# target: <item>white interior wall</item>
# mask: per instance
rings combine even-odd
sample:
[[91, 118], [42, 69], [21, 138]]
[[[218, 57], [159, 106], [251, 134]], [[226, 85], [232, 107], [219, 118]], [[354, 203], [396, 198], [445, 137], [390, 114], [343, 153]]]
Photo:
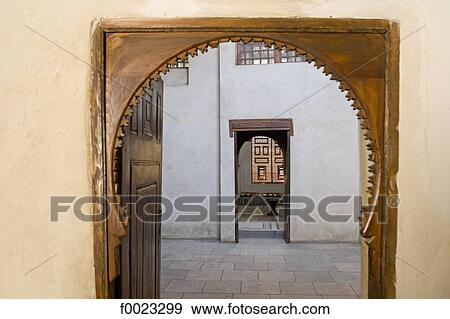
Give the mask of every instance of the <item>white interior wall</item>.
[[[218, 110], [218, 50], [212, 50], [207, 53], [190, 60], [189, 70], [183, 69], [172, 69], [167, 75], [163, 76], [164, 86], [164, 108], [166, 113], [173, 116], [164, 116], [163, 133], [163, 144], [162, 195], [172, 200], [181, 195], [189, 195], [206, 196], [219, 194], [219, 160], [218, 145], [219, 141]], [[210, 219], [204, 222], [180, 223], [174, 219], [181, 214], [175, 208], [173, 214], [169, 220], [163, 222], [161, 229], [163, 238], [219, 238], [219, 232], [216, 210], [209, 211]]]
[[[163, 195], [173, 198], [178, 194], [200, 195], [217, 194], [234, 196], [234, 141], [229, 135], [229, 120], [249, 118], [275, 118], [282, 112], [295, 105], [283, 118], [294, 118], [294, 135], [291, 139], [291, 195], [305, 195], [312, 198], [316, 204], [326, 195], [359, 195], [359, 153], [358, 124], [353, 110], [336, 83], [330, 84], [329, 78], [310, 64], [298, 63], [259, 65], [235, 65], [235, 43], [226, 43], [215, 49], [190, 60], [188, 85], [173, 85], [187, 82], [180, 78], [179, 70], [174, 70], [165, 75], [165, 110], [181, 120], [177, 121], [165, 116], [164, 133]], [[322, 241], [326, 240], [355, 241], [358, 237], [358, 226], [353, 217], [346, 223], [330, 223], [322, 220], [315, 209], [312, 215], [318, 222], [306, 224], [291, 211], [291, 241]], [[217, 223], [184, 224], [165, 222], [162, 227], [163, 236], [188, 238], [207, 237], [218, 237], [219, 231]], [[234, 222], [221, 222], [220, 237], [222, 241], [234, 241]], [[352, 201], [345, 205], [335, 205], [330, 212], [352, 214]], [[296, 104], [318, 90], [323, 91], [300, 104]], [[219, 138], [219, 115], [220, 111], [220, 143]], [[209, 214], [216, 215], [215, 210]]]

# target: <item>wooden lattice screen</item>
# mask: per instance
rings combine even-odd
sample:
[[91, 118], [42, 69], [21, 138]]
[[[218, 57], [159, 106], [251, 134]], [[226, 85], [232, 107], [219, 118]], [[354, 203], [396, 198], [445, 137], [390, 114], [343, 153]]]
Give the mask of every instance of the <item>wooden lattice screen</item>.
[[297, 54], [295, 50], [287, 50], [286, 48], [276, 49], [274, 45], [267, 45], [263, 42], [255, 42], [253, 41], [248, 43], [238, 43], [236, 49], [237, 47], [237, 64], [240, 65], [271, 64], [276, 63], [305, 62], [305, 55], [301, 54]]
[[283, 183], [285, 180], [284, 159], [282, 150], [276, 141], [268, 137], [262, 136], [257, 136], [252, 138], [252, 156], [251, 160], [252, 178], [252, 183]]

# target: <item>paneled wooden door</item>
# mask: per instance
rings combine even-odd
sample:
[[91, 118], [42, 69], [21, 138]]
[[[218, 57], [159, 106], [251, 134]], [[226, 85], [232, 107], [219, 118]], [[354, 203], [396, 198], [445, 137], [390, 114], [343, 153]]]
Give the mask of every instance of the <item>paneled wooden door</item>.
[[146, 205], [128, 205], [128, 212], [129, 220], [127, 236], [123, 238], [122, 243], [120, 263], [120, 286], [118, 297], [125, 298], [159, 298], [160, 282], [160, 231], [161, 211], [157, 199], [161, 192], [161, 155], [163, 84], [161, 80], [154, 83], [140, 100], [134, 114], [131, 118], [129, 126], [125, 130], [125, 136], [123, 142], [121, 168], [121, 195], [132, 195], [142, 200], [144, 196], [150, 196], [140, 202]]
[[279, 144], [274, 139], [263, 136], [256, 136], [251, 139], [252, 147], [252, 163], [251, 167], [252, 173], [252, 183], [285, 183], [284, 155], [283, 152]]

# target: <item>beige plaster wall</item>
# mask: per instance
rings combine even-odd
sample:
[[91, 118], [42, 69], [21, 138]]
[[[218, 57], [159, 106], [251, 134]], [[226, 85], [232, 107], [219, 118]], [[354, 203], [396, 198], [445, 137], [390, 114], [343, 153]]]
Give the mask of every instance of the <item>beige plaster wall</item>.
[[[241, 16], [363, 17], [396, 19], [401, 22], [401, 36], [407, 38], [401, 43], [400, 152], [400, 171], [398, 181], [402, 203], [399, 212], [397, 287], [399, 297], [450, 297], [450, 281], [448, 272], [450, 261], [450, 215], [448, 211], [450, 200], [448, 183], [450, 175], [447, 165], [450, 161], [450, 140], [448, 136], [450, 71], [448, 34], [450, 30], [448, 15], [450, 5], [449, 1], [365, 0], [280, 0], [214, 1], [210, 0], [108, 1], [104, 0], [92, 1], [0, 1], [1, 46], [0, 55], [1, 74], [0, 91], [1, 102], [0, 205], [0, 297], [94, 297], [92, 237], [92, 226], [76, 221], [70, 213], [62, 216], [59, 223], [50, 223], [50, 196], [59, 194], [74, 195], [89, 194], [89, 67], [53, 44], [28, 29], [28, 25], [65, 48], [84, 61], [90, 61], [90, 25], [95, 18], [103, 17]], [[412, 32], [425, 25], [423, 29], [408, 37]]]

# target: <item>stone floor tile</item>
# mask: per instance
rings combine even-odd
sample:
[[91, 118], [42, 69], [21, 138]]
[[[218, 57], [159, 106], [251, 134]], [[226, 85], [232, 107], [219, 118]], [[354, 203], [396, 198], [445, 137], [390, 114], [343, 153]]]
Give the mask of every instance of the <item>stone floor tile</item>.
[[170, 279], [161, 279], [160, 282], [160, 290], [163, 291], [164, 291], [165, 287], [167, 287], [168, 283], [169, 285]]
[[257, 263], [281, 263], [285, 262], [285, 260], [283, 256], [256, 256], [255, 254], [254, 258], [254, 262]]
[[270, 297], [270, 295], [264, 294], [233, 294], [233, 299], [269, 299]]
[[345, 242], [335, 244], [340, 248], [351, 249], [359, 249], [360, 245], [360, 243], [356, 242], [349, 242], [345, 243]]
[[274, 256], [286, 256], [291, 255], [298, 256], [298, 254], [297, 250], [293, 249], [269, 249], [269, 255]]
[[258, 279], [258, 273], [259, 272], [255, 271], [233, 270], [235, 271], [225, 271], [223, 272], [221, 280], [226, 281], [257, 281]]
[[171, 269], [166, 269], [161, 271], [161, 279], [184, 279], [189, 272], [189, 270]]
[[343, 261], [341, 262], [350, 263], [360, 263], [361, 261], [361, 256], [356, 254], [354, 255], [346, 255], [340, 256], [340, 259]]
[[336, 249], [340, 248], [335, 244], [337, 243], [318, 243], [310, 242], [308, 243], [297, 243], [301, 249], [308, 249], [312, 250], [325, 249]]
[[256, 245], [252, 244], [248, 244], [242, 243], [242, 239], [240, 239], [240, 242], [239, 242], [237, 247], [242, 250], [243, 249], [256, 249]]
[[319, 295], [341, 296], [348, 296], [357, 295], [348, 283], [339, 283], [319, 282], [315, 282], [314, 285]]
[[266, 263], [236, 263], [235, 266], [235, 270], [269, 270], [268, 264]]
[[321, 297], [319, 295], [311, 294], [310, 295], [304, 294], [282, 294], [278, 295], [270, 295], [271, 299], [317, 299]]
[[360, 263], [334, 263], [334, 264], [338, 271], [345, 272], [360, 272], [361, 270], [361, 268]]
[[160, 294], [160, 298], [163, 299], [182, 299], [183, 297], [183, 293], [173, 293], [165, 292], [161, 292]]
[[241, 249], [236, 247], [237, 248], [214, 248], [211, 253], [213, 255], [240, 255]]
[[319, 263], [303, 263], [301, 262], [302, 267], [304, 271], [336, 271], [337, 269], [333, 263], [323, 263], [325, 262]]
[[267, 243], [266, 243], [264, 247], [265, 248], [270, 250], [279, 249], [296, 249], [293, 247], [287, 245], [289, 244], [284, 243], [280, 243], [276, 244], [272, 243], [273, 244]]
[[229, 299], [233, 298], [233, 295], [231, 294], [217, 293], [184, 293], [183, 295], [183, 299]]
[[297, 256], [292, 255], [290, 256], [284, 256], [285, 262], [290, 263], [317, 263], [316, 259], [312, 256], [305, 256], [301, 255]]
[[223, 257], [219, 255], [193, 255], [191, 259], [192, 261], [196, 261], [213, 262], [219, 262], [223, 260]]
[[192, 255], [207, 255], [212, 254], [213, 250], [213, 248], [201, 248], [195, 247], [197, 248], [186, 248], [185, 250], [185, 254]]
[[235, 263], [231, 263], [221, 262], [214, 263], [204, 262], [201, 268], [201, 270], [234, 270], [235, 268]]
[[333, 276], [328, 272], [324, 271], [303, 271], [299, 272], [294, 272], [295, 277], [296, 281], [301, 282], [335, 282], [335, 280]]
[[241, 292], [243, 293], [256, 294], [260, 294], [262, 291], [266, 294], [280, 294], [280, 286], [278, 282], [267, 282], [247, 281], [243, 281], [242, 283], [242, 287]]
[[175, 261], [167, 268], [170, 269], [176, 269], [199, 270], [202, 266], [202, 262], [186, 261]]
[[345, 261], [342, 256], [331, 256], [327, 254], [322, 254], [324, 255], [319, 255], [312, 257], [319, 263], [323, 262], [328, 263], [345, 262]]
[[238, 255], [240, 256], [232, 255], [224, 255], [221, 261], [223, 262], [242, 263], [252, 263], [253, 261], [253, 256], [246, 256]]
[[241, 249], [240, 255], [260, 256], [268, 256], [269, 254], [268, 249]]
[[357, 295], [360, 296], [361, 294], [361, 285], [360, 281], [354, 281], [352, 282], [348, 282]]
[[327, 256], [327, 253], [322, 249], [315, 250], [309, 249], [297, 249], [297, 254], [302, 257], [312, 257], [323, 256]]
[[300, 263], [291, 262], [288, 262], [284, 263], [270, 263], [268, 264], [269, 268], [269, 270], [288, 271], [302, 271], [303, 269]]
[[259, 271], [258, 273], [259, 281], [280, 281], [278, 282], [285, 281], [295, 281], [295, 278], [293, 272], [283, 271]]
[[308, 282], [280, 282], [281, 295], [282, 294], [286, 294], [290, 295], [294, 294], [301, 295], [317, 295], [316, 289], [315, 288], [313, 284]]
[[208, 280], [205, 284], [203, 291], [205, 293], [240, 293], [241, 291], [241, 282], [239, 281], [212, 281]]
[[189, 261], [192, 259], [192, 255], [181, 254], [175, 253], [163, 253], [161, 257], [162, 260], [167, 261]]
[[201, 292], [205, 283], [205, 281], [195, 280], [171, 280], [170, 282], [164, 290], [164, 292], [176, 292], [180, 293], [195, 292]]
[[361, 278], [361, 274], [358, 272], [341, 272], [333, 271], [335, 272], [330, 272], [330, 274], [334, 279], [334, 281], [339, 282], [360, 282]]
[[354, 257], [358, 256], [357, 253], [356, 255], [352, 249], [326, 249], [325, 251], [327, 255], [332, 256], [349, 257], [353, 256]]
[[167, 261], [161, 260], [161, 269], [166, 269], [166, 268], [168, 269], [172, 263], [172, 261]]
[[222, 275], [222, 271], [210, 270], [192, 270], [186, 275], [185, 279], [188, 280], [220, 280], [220, 279]]

